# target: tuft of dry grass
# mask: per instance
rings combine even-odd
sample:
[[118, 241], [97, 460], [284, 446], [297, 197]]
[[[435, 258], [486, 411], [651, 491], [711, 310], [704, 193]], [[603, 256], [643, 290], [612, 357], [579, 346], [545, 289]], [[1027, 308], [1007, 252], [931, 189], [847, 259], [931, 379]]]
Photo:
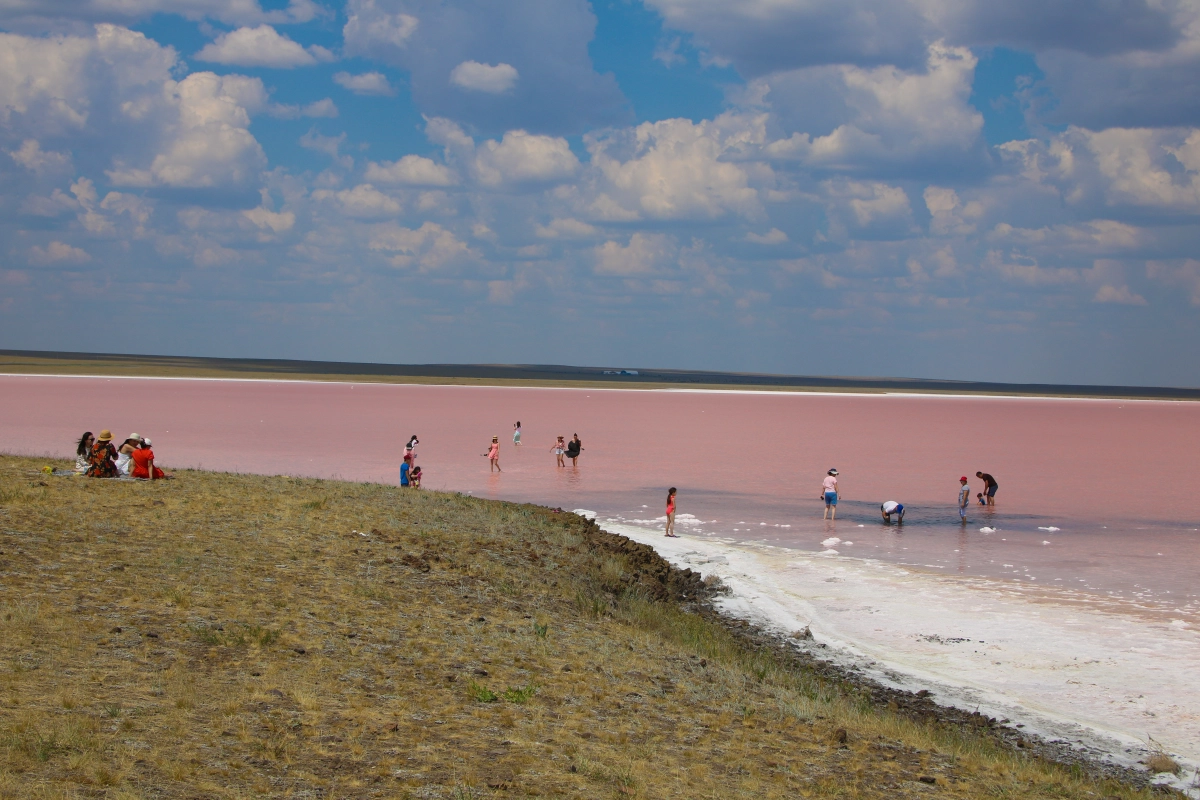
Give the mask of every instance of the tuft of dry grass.
[[138, 483], [39, 478], [42, 461], [0, 457], [0, 798], [311, 797], [481, 798], [499, 796], [662, 798], [1151, 797], [1004, 749], [973, 730], [912, 721], [766, 650], [749, 646], [720, 625], [661, 597], [633, 554], [594, 548], [585, 520], [539, 507], [378, 485], [182, 471], [174, 482]]

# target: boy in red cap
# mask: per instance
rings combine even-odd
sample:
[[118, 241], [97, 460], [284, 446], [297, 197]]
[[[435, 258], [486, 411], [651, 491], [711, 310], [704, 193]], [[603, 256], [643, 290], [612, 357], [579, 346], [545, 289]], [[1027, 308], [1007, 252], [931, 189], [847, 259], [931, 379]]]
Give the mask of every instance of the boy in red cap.
[[969, 503], [970, 493], [967, 476], [960, 477], [960, 489], [958, 501], [960, 519], [962, 524], [966, 524], [966, 509]]

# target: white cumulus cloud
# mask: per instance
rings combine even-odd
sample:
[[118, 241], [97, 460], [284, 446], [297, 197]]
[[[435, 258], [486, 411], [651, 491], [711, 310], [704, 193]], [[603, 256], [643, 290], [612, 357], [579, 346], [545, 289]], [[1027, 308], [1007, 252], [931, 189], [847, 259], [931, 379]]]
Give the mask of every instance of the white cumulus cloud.
[[334, 82], [357, 95], [369, 95], [390, 96], [395, 93], [386, 76], [378, 72], [369, 72], [356, 75], [343, 71], [336, 73], [333, 77]]
[[581, 165], [564, 138], [527, 133], [523, 129], [506, 132], [501, 141], [487, 140], [476, 151], [475, 170], [478, 181], [486, 186], [498, 186], [505, 183], [542, 182], [552, 182], [566, 179], [574, 175]]
[[585, 137], [599, 192], [592, 204], [592, 213], [601, 218], [613, 220], [652, 219], [712, 219], [731, 213], [747, 217], [758, 217], [762, 211], [757, 191], [751, 184], [751, 169], [763, 180], [770, 181], [771, 171], [766, 165], [742, 164], [727, 160], [728, 155], [737, 153], [743, 146], [761, 144], [763, 120], [725, 115], [717, 119], [694, 123], [686, 118], [643, 123], [632, 130], [613, 132], [603, 136]]
[[334, 199], [340, 206], [343, 213], [350, 217], [363, 218], [376, 218], [394, 216], [400, 212], [401, 206], [397, 200], [389, 195], [376, 189], [372, 184], [365, 183], [346, 190], [334, 192], [330, 190], [318, 190], [312, 193], [315, 200]]
[[321, 47], [315, 55], [295, 41], [279, 33], [272, 26], [263, 24], [253, 28], [245, 27], [220, 35], [195, 55], [198, 60], [229, 65], [280, 68], [291, 68], [316, 64], [320, 55], [321, 60], [328, 60], [328, 51]]
[[676, 246], [671, 238], [663, 234], [653, 234], [633, 233], [627, 245], [623, 245], [616, 241], [609, 241], [595, 247], [595, 273], [602, 275], [628, 277], [649, 275], [661, 270], [670, 265], [676, 252]]
[[378, 228], [369, 240], [369, 249], [394, 254], [388, 259], [392, 265], [401, 268], [415, 267], [421, 272], [432, 272], [479, 257], [476, 253], [450, 231], [435, 223], [425, 222], [419, 229], [412, 229], [393, 224]]
[[450, 73], [451, 84], [470, 90], [494, 94], [500, 94], [508, 91], [514, 87], [519, 77], [517, 69], [506, 63], [490, 65], [472, 61], [464, 61], [456, 66]]
[[366, 180], [374, 182], [418, 186], [431, 186], [442, 187], [451, 186], [457, 183], [457, 177], [451, 169], [428, 158], [409, 153], [395, 162], [369, 163], [364, 176]]
[[82, 264], [91, 260], [91, 256], [85, 251], [79, 248], [60, 241], [52, 241], [46, 247], [34, 246], [30, 249], [30, 260], [35, 263], [42, 264], [56, 264], [60, 263], [75, 264]]

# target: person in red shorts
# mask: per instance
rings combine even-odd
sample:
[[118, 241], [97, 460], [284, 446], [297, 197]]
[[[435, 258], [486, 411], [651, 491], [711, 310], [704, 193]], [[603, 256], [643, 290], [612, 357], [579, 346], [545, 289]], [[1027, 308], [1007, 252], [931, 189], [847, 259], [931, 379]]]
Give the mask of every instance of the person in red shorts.
[[144, 438], [139, 448], [133, 451], [131, 456], [134, 466], [131, 472], [131, 477], [150, 480], [172, 478], [171, 474], [165, 472], [154, 465], [154, 454], [151, 448], [151, 439]]

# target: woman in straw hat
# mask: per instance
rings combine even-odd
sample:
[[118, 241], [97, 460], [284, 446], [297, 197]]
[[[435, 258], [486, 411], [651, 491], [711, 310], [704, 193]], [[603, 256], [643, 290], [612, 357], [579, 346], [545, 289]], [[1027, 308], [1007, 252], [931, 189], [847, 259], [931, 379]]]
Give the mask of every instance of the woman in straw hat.
[[105, 429], [97, 436], [89, 454], [89, 466], [86, 473], [87, 477], [108, 478], [119, 477], [115, 462], [117, 453], [112, 444], [113, 437], [111, 432]]
[[132, 467], [131, 460], [132, 453], [139, 448], [142, 442], [142, 437], [136, 433], [131, 433], [130, 435], [117, 450], [116, 466], [118, 473], [122, 476], [129, 476]]
[[499, 453], [500, 447], [498, 441], [498, 436], [493, 436], [488, 452], [486, 455], [489, 459], [490, 463], [490, 471], [501, 471], [499, 463]]

